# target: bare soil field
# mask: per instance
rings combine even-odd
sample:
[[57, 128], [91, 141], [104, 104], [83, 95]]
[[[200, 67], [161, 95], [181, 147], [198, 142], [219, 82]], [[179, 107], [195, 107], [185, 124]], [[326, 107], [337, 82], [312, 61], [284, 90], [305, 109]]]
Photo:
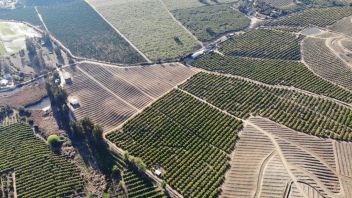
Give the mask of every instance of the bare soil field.
[[314, 198], [327, 197], [336, 198], [351, 197], [352, 177], [350, 177], [351, 171], [352, 143], [347, 143], [324, 139], [300, 133], [264, 118], [260, 117], [252, 117], [245, 121], [245, 126], [232, 157], [231, 168], [226, 177], [225, 182], [222, 188], [222, 197], [296, 197], [307, 197]]
[[345, 18], [344, 18], [338, 21], [329, 27], [329, 29], [333, 30], [334, 31], [343, 33], [349, 36], [352, 36], [352, 17], [347, 17]]
[[10, 95], [0, 97], [0, 105], [8, 105], [14, 108], [24, 107], [24, 106], [35, 103], [45, 97], [47, 94], [44, 83], [43, 83], [39, 85], [30, 85], [23, 87], [21, 91], [15, 93]]
[[126, 120], [131, 116], [144, 108], [173, 88], [187, 79], [197, 72], [197, 70], [186, 67], [180, 64], [169, 64], [146, 66], [121, 67], [99, 64], [95, 64], [88, 62], [78, 63], [75, 67], [64, 69], [72, 75], [72, 85], [66, 85], [69, 94], [69, 98], [77, 98], [80, 103], [80, 107], [73, 110], [77, 119], [89, 117], [103, 126], [105, 131], [111, 130]]

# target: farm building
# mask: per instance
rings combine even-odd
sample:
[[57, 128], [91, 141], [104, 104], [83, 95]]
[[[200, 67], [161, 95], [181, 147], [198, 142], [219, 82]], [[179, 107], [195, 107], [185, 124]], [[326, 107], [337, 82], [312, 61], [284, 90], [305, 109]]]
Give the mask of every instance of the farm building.
[[42, 109], [42, 115], [45, 116], [49, 114], [51, 110], [51, 107], [49, 106], [45, 107]]
[[66, 84], [71, 84], [72, 82], [72, 78], [70, 73], [66, 72], [64, 72], [63, 75], [64, 80]]
[[78, 99], [74, 98], [70, 100], [70, 103], [73, 108], [78, 108], [80, 105], [80, 103]]
[[192, 58], [195, 59], [199, 57], [205, 53], [205, 49], [201, 49], [203, 50], [200, 50], [196, 52], [191, 55]]

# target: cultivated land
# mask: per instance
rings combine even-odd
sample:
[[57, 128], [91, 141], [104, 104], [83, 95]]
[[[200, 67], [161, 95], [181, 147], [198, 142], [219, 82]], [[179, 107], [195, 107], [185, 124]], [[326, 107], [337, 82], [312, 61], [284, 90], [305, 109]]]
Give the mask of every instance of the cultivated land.
[[[231, 169], [226, 176], [222, 194], [223, 197], [308, 197], [316, 198], [323, 197], [350, 197], [351, 179], [349, 173], [352, 167], [348, 156], [352, 148], [352, 144], [323, 139], [297, 132], [264, 118], [258, 117], [252, 117], [245, 121], [245, 126], [232, 158], [231, 165]], [[253, 141], [254, 138], [259, 141]]]
[[271, 85], [293, 87], [340, 100], [348, 103], [352, 103], [352, 94], [351, 92], [325, 80], [322, 78], [316, 75], [303, 64], [299, 62], [289, 61], [284, 60], [254, 59], [240, 57], [222, 56], [216, 53], [212, 53], [202, 57], [192, 64], [193, 66], [204, 69], [208, 71], [217, 72], [224, 74], [230, 74], [247, 78]]
[[[145, 175], [134, 168], [119, 156], [114, 156], [114, 161], [118, 168], [120, 172], [121, 179], [124, 183], [127, 191], [125, 194], [132, 198], [135, 197], [140, 197], [161, 198], [165, 198], [166, 196], [156, 185], [149, 180], [145, 178]], [[123, 192], [118, 194], [119, 195], [123, 196]], [[119, 189], [120, 191], [123, 189]]]
[[315, 25], [321, 27], [323, 27], [334, 24], [337, 21], [345, 17], [352, 15], [352, 8], [350, 7], [338, 7], [336, 8], [318, 8], [308, 9], [302, 12], [284, 17], [274, 20], [267, 22], [266, 25], [275, 26], [294, 26], [305, 27], [311, 25]]
[[283, 9], [292, 7], [296, 5], [294, 1], [292, 0], [260, 0], [260, 2], [264, 2], [268, 4], [269, 4], [274, 7]]
[[[289, 33], [280, 31], [263, 29], [256, 29], [242, 34], [234, 37], [228, 40], [221, 46], [219, 50], [222, 54], [232, 56], [240, 56], [256, 58], [282, 59], [291, 60], [300, 60], [300, 46], [299, 44], [303, 37], [298, 36], [293, 33]], [[277, 42], [273, 42], [274, 39]]]
[[32, 7], [25, 7], [27, 8], [22, 8], [11, 10], [3, 10], [3, 8], [0, 12], [0, 19], [5, 20], [11, 20], [22, 21], [27, 22], [35, 26], [40, 26], [42, 25], [41, 22], [38, 17], [34, 8]]
[[[38, 46], [38, 52], [50, 66], [57, 67], [62, 86], [68, 93], [68, 106], [77, 120], [87, 117], [103, 127], [101, 139], [97, 140], [99, 130], [95, 127], [91, 135], [86, 130], [88, 121], [79, 122], [86, 133], [80, 136], [78, 127], [66, 134], [61, 123], [54, 120], [67, 116], [65, 109], [52, 106], [52, 111], [44, 116], [42, 110], [31, 110], [32, 117], [21, 117], [21, 106], [37, 101], [46, 95], [43, 85], [23, 87], [20, 91], [8, 96], [0, 97], [0, 119], [0, 197], [165, 197], [168, 192], [171, 197], [223, 197], [350, 198], [352, 194], [352, 72], [351, 6], [320, 8], [334, 4], [324, 0], [296, 2], [288, 0], [271, 0], [247, 1], [249, 10], [245, 10], [242, 3], [231, 0], [86, 0], [27, 0], [20, 3], [25, 7], [13, 10], [0, 10], [0, 19], [24, 20], [45, 30], [49, 30], [54, 41], [51, 54], [62, 53], [57, 42], [62, 42], [77, 58], [64, 54], [61, 63], [47, 61], [49, 51]], [[72, 160], [72, 164], [51, 152], [44, 137], [58, 133], [66, 138], [59, 151]], [[22, 52], [3, 59], [0, 63], [2, 73], [17, 70], [16, 63], [27, 64]], [[278, 14], [272, 6], [288, 12], [302, 11], [274, 19], [263, 19]], [[29, 125], [17, 123], [21, 119], [39, 125], [40, 133], [33, 134]], [[201, 45], [206, 53], [196, 58], [187, 55], [195, 52]], [[17, 31], [0, 26], [0, 33], [9, 35]], [[63, 72], [70, 72], [72, 82], [64, 82]], [[172, 61], [184, 59], [191, 67]], [[257, 21], [263, 21], [264, 26], [253, 29]], [[72, 99], [78, 99], [80, 105], [72, 106]], [[255, 12], [258, 6], [269, 14]], [[12, 114], [6, 105], [17, 108]], [[272, 5], [262, 5], [260, 1], [264, 1]], [[122, 63], [118, 66], [107, 62]], [[245, 31], [231, 34], [235, 30]], [[21, 73], [13, 75], [16, 79]], [[3, 45], [0, 52], [7, 48]]]
[[165, 177], [166, 182], [187, 197], [215, 197], [219, 192], [219, 188], [224, 178], [224, 175], [229, 166], [228, 161], [228, 154], [233, 150], [237, 137], [237, 133], [241, 128], [241, 122], [209, 106], [178, 90], [174, 90], [162, 98], [144, 111], [132, 120], [125, 124], [121, 130], [108, 135], [108, 138], [118, 146], [129, 151], [132, 155], [140, 157], [146, 162], [149, 167], [161, 164], [163, 168], [166, 172]]
[[70, 50], [74, 55], [85, 58], [108, 62], [132, 64], [147, 61], [139, 54], [107, 23], [85, 2], [81, 0], [55, 5], [38, 7], [39, 12], [42, 16], [48, 30]]
[[231, 4], [223, 4], [219, 5], [204, 6], [184, 9], [179, 9], [172, 12], [176, 18], [178, 20], [195, 35], [198, 39], [202, 41], [206, 41], [211, 39], [223, 33], [231, 31], [238, 31], [248, 27], [250, 23], [250, 19], [246, 17], [243, 13], [233, 9]]
[[199, 44], [197, 40], [178, 23], [167, 9], [161, 0], [131, 0], [111, 1], [89, 0], [89, 1], [105, 18], [150, 59], [153, 60], [175, 59], [192, 52]]
[[72, 79], [73, 81], [72, 85], [66, 85], [71, 98], [78, 98], [80, 101], [80, 107], [74, 110], [77, 120], [86, 117], [90, 117], [97, 123], [103, 125], [105, 130], [107, 131], [117, 126], [134, 114], [142, 109], [177, 85], [183, 82], [197, 72], [197, 70], [186, 67], [180, 64], [171, 64], [155, 65], [142, 67], [138, 66], [134, 67], [118, 67], [87, 62], [81, 63], [74, 67], [65, 69], [73, 75]]
[[[32, 129], [26, 124], [17, 123], [6, 127], [0, 127], [0, 162], [0, 176], [9, 172], [14, 174], [12, 185], [13, 185], [12, 189], [16, 192], [18, 197], [31, 197], [35, 198], [40, 197], [58, 197], [76, 195], [83, 189], [83, 182], [79, 175], [79, 171], [69, 162], [51, 151], [47, 145], [33, 135]], [[2, 187], [4, 184], [2, 180]]]
[[223, 3], [238, 2], [235, 0], [217, 0], [219, 1], [205, 0], [201, 1], [197, 0], [176, 0], [178, 1], [170, 0], [163, 0], [167, 6], [170, 10], [175, 10], [189, 8], [202, 6], [209, 5], [213, 5], [221, 3]]
[[[303, 46], [303, 59], [304, 61], [310, 69], [320, 76], [328, 80], [344, 87], [348, 89], [352, 90], [352, 81], [351, 77], [352, 73], [352, 69], [351, 65], [339, 57], [328, 47], [329, 43], [329, 37], [325, 38], [306, 38], [303, 43], [302, 48]], [[319, 54], [317, 57], [317, 53]]]
[[352, 26], [351, 28], [352, 22], [352, 17], [348, 17], [344, 18], [338, 21], [329, 27], [329, 29], [333, 30], [334, 31], [343, 33], [349, 36], [352, 36]]
[[41, 35], [36, 31], [30, 27], [22, 23], [8, 22], [0, 22], [0, 42], [4, 49], [4, 53], [1, 53], [1, 49], [0, 51], [0, 55], [3, 55], [16, 53], [20, 51], [21, 50], [26, 50], [26, 39], [29, 38], [37, 37], [41, 37]]
[[322, 137], [327, 137], [346, 140], [351, 140], [352, 136], [352, 126], [350, 121], [352, 110], [344, 105], [340, 105], [332, 101], [300, 93], [296, 91], [286, 89], [282, 89], [254, 83], [243, 80], [237, 78], [221, 76], [213, 74], [199, 73], [179, 87], [184, 90], [237, 117], [245, 119], [251, 115], [257, 115], [265, 117], [289, 127], [298, 131]]

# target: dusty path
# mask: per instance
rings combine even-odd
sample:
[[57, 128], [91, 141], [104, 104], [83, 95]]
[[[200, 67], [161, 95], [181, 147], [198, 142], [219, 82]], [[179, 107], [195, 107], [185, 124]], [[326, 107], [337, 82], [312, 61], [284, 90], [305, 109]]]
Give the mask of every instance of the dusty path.
[[38, 17], [40, 20], [46, 31], [49, 32], [48, 28], [47, 28], [46, 24], [45, 24], [43, 19], [37, 8], [37, 6], [35, 6], [35, 10], [38, 16]]
[[167, 7], [167, 6], [164, 2], [163, 0], [159, 0], [159, 1], [165, 10], [176, 23], [181, 27], [195, 40], [196, 40], [201, 47], [204, 47], [204, 44], [200, 41], [198, 39], [194, 34], [179, 21], [177, 20]]
[[14, 198], [17, 198], [18, 197], [17, 192], [16, 181], [15, 172], [13, 172], [12, 175], [13, 182], [13, 186]]
[[142, 52], [130, 41], [128, 40], [126, 36], [125, 36], [114, 26], [95, 8], [88, 0], [85, 0], [85, 1], [99, 16], [112, 28], [116, 31], [116, 33], [120, 35], [128, 44], [144, 58], [147, 62], [151, 63], [152, 61]]
[[273, 151], [265, 158], [261, 164], [259, 171], [256, 187], [254, 198], [255, 196], [255, 198], [259, 198], [261, 194], [262, 185], [263, 181], [264, 171], [268, 164], [270, 160], [274, 157], [276, 153], [275, 150]]

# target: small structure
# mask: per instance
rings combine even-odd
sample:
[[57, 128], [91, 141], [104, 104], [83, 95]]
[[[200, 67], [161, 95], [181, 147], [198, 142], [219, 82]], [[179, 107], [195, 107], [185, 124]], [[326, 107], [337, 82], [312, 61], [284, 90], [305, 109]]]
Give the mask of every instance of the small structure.
[[63, 73], [63, 77], [64, 79], [66, 84], [71, 84], [72, 82], [72, 78], [70, 73], [66, 72]]
[[70, 100], [70, 103], [73, 108], [76, 108], [80, 107], [80, 104], [78, 99], [74, 98]]
[[205, 50], [203, 49], [201, 50], [200, 50], [191, 55], [192, 58], [195, 59], [204, 54], [205, 52]]
[[58, 84], [60, 83], [60, 79], [55, 79], [55, 84], [59, 85]]
[[7, 86], [9, 82], [8, 80], [4, 79], [3, 78], [0, 82], [0, 86], [3, 87]]
[[162, 172], [160, 171], [162, 170], [156, 169], [154, 172], [155, 175], [159, 177], [161, 177]]
[[45, 116], [49, 114], [51, 110], [51, 107], [49, 106], [45, 107], [42, 109], [42, 115]]

